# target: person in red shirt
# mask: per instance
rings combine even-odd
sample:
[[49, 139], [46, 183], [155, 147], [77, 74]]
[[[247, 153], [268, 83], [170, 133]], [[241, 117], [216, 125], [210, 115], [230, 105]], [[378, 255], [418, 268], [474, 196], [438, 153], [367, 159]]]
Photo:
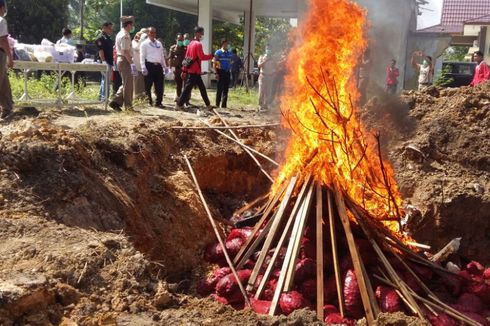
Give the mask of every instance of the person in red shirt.
[[473, 56], [474, 61], [478, 64], [475, 70], [475, 72], [473, 80], [470, 85], [475, 86], [486, 81], [490, 79], [490, 68], [487, 63], [483, 61], [483, 53], [480, 51], [476, 51]]
[[396, 60], [393, 59], [391, 62], [391, 65], [387, 67], [386, 74], [386, 91], [388, 94], [395, 95], [397, 90], [398, 80], [398, 78], [400, 74], [399, 70], [396, 66]]
[[195, 86], [198, 86], [202, 97], [208, 109], [209, 110], [213, 110], [208, 97], [206, 88], [201, 77], [202, 72], [201, 69], [201, 62], [210, 60], [214, 58], [214, 54], [204, 54], [202, 45], [200, 41], [203, 37], [204, 31], [204, 27], [197, 27], [194, 29], [195, 35], [194, 40], [188, 45], [186, 53], [186, 59], [192, 59], [192, 64], [188, 67], [182, 66], [182, 79], [186, 80], [184, 89], [176, 105], [176, 110], [182, 110], [184, 104], [188, 102], [190, 98], [192, 90]]

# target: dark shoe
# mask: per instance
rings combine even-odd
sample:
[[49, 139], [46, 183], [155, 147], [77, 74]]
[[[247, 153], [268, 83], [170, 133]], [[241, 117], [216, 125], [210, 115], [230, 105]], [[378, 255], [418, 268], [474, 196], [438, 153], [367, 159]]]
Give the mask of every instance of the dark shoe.
[[161, 104], [156, 104], [155, 107], [158, 108], [163, 109], [164, 108], [163, 104], [159, 103]]
[[14, 115], [13, 111], [9, 111], [5, 112], [1, 112], [3, 113], [0, 115], [0, 122], [6, 122], [10, 120], [13, 116]]
[[109, 104], [109, 105], [112, 109], [116, 111], [121, 112], [122, 110], [121, 106], [117, 103], [113, 101], [112, 100]]

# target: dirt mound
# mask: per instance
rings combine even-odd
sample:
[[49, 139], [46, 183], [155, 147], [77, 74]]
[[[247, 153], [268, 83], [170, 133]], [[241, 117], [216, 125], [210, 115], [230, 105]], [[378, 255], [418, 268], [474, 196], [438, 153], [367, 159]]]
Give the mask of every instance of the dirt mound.
[[[207, 198], [218, 191], [221, 195], [220, 205], [213, 205], [216, 200], [210, 200], [214, 216], [221, 217], [267, 190], [268, 182], [240, 147], [230, 143], [209, 130], [191, 132], [171, 129], [169, 123], [156, 118], [124, 117], [99, 123], [92, 121], [75, 129], [60, 126], [47, 119], [26, 119], [1, 129], [0, 151], [0, 255], [2, 263], [0, 269], [0, 324], [27, 323], [43, 325], [48, 323], [59, 324], [64, 318], [85, 325], [100, 324], [126, 314], [144, 319], [170, 304], [178, 306], [178, 302], [165, 293], [164, 279], [175, 283], [172, 288], [175, 293], [185, 293], [190, 287], [192, 272], [202, 264], [202, 251], [215, 238], [183, 161], [183, 153], [191, 159]], [[275, 149], [270, 145], [275, 135], [269, 131], [251, 130], [239, 134], [268, 155]]]
[[423, 92], [410, 91], [402, 94], [402, 103], [393, 99], [374, 100], [364, 108], [363, 118], [371, 128], [380, 130], [385, 140], [384, 146], [389, 149], [388, 154], [395, 167], [396, 176], [403, 195], [407, 202], [422, 210], [422, 217], [410, 226], [415, 236], [419, 241], [433, 245], [433, 251], [438, 250], [454, 237], [463, 237], [461, 252], [469, 258], [490, 262], [490, 253], [486, 249], [490, 244], [490, 144], [490, 84], [485, 84], [474, 88], [444, 89], [432, 87]]

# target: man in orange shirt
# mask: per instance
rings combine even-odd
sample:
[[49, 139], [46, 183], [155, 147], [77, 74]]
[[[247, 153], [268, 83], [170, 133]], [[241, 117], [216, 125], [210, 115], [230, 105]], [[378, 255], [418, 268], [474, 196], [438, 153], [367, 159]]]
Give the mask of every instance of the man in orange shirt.
[[473, 56], [474, 61], [478, 64], [475, 70], [475, 72], [473, 80], [471, 84], [469, 85], [474, 86], [475, 86], [486, 81], [490, 79], [490, 68], [487, 63], [483, 60], [483, 53], [480, 51], [476, 51]]

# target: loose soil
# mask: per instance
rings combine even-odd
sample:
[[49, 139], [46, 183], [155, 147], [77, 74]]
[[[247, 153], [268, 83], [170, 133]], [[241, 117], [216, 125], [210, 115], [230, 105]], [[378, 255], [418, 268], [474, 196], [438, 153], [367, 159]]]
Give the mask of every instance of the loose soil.
[[[228, 219], [234, 211], [267, 191], [270, 183], [241, 148], [210, 130], [171, 129], [174, 126], [203, 124], [192, 114], [146, 110], [140, 114], [108, 114], [104, 111], [84, 112], [72, 111], [19, 114], [11, 124], [0, 127], [0, 325], [275, 325], [320, 325], [312, 311], [300, 310], [287, 317], [258, 316], [249, 310], [237, 311], [212, 300], [196, 298], [195, 285], [213, 266], [205, 265], [202, 256], [205, 245], [216, 241], [183, 159], [186, 154], [191, 161], [214, 216]], [[477, 258], [488, 264], [490, 255], [486, 249], [490, 243], [490, 153], [489, 132], [490, 85], [473, 89], [447, 90], [432, 88], [425, 92], [404, 93], [401, 100], [374, 99], [364, 108], [363, 116], [370, 128], [382, 130], [383, 147], [394, 164], [401, 191], [408, 202], [422, 211], [422, 218], [409, 225], [416, 239], [439, 249], [454, 237], [463, 236], [462, 253], [469, 258]], [[261, 152], [280, 161], [287, 134], [277, 129], [236, 130], [241, 139]], [[225, 115], [231, 124], [252, 124], [277, 121], [278, 115], [265, 115], [245, 110], [233, 110]], [[420, 321], [400, 314], [380, 316], [379, 325], [420, 325]], [[275, 167], [264, 161], [264, 167], [271, 172]], [[210, 123], [218, 124], [217, 118], [208, 118]]]
[[421, 216], [410, 223], [409, 228], [418, 242], [430, 244], [433, 252], [443, 248], [452, 238], [462, 237], [461, 255], [469, 259], [476, 259], [488, 265], [490, 261], [490, 253], [487, 249], [490, 244], [490, 83], [473, 88], [445, 89], [432, 87], [423, 92], [412, 91], [403, 93], [400, 101], [394, 98], [374, 99], [365, 107], [362, 114], [368, 126], [380, 131], [385, 141], [383, 145], [388, 156], [393, 162], [401, 192], [407, 204], [411, 204], [421, 211]]

